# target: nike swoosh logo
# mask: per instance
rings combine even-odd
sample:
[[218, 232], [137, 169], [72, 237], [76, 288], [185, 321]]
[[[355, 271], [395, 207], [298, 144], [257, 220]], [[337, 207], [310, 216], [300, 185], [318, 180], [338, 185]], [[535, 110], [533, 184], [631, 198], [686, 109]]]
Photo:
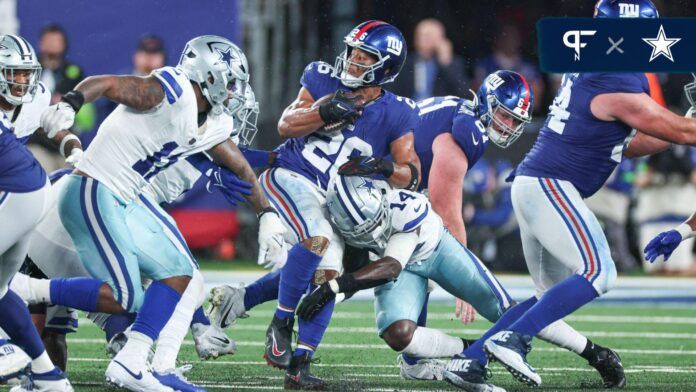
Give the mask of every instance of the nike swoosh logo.
[[284, 355], [286, 351], [284, 350], [282, 351], [278, 350], [277, 343], [274, 333], [273, 331], [272, 334], [272, 338], [273, 342], [272, 347], [272, 354], [275, 356], [280, 356]]
[[473, 134], [470, 136], [472, 137], [472, 141], [474, 145], [478, 145], [479, 143], [479, 141], [475, 138]]
[[422, 206], [422, 204], [420, 205], [416, 208], [415, 207], [414, 212], [418, 213], [420, 210]]
[[211, 338], [221, 342], [224, 344], [228, 344], [230, 343], [229, 339], [225, 338], [221, 338], [213, 336]]
[[114, 362], [121, 366], [123, 369], [133, 377], [138, 380], [141, 380], [143, 376], [142, 375], [142, 371], [137, 374], [134, 373], [130, 370], [127, 367], [117, 360], [114, 360]]

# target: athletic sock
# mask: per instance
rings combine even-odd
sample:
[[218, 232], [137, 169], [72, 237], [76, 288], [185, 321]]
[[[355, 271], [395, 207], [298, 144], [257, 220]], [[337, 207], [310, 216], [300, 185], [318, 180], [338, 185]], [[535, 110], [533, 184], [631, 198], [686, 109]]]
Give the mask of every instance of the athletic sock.
[[[297, 344], [297, 348], [293, 355], [298, 356], [302, 355], [306, 352], [310, 352], [310, 358], [313, 354], [313, 351], [318, 347], [330, 322], [333, 311], [335, 305], [335, 301], [330, 301], [309, 321], [299, 317], [299, 324]], [[311, 289], [318, 287], [312, 284]]]
[[278, 292], [280, 280], [281, 270], [276, 270], [265, 275], [260, 278], [245, 288], [244, 305], [245, 309], [249, 310], [258, 305], [278, 298]]
[[179, 293], [172, 288], [155, 280], [145, 292], [143, 302], [132, 328], [132, 331], [139, 332], [149, 337], [152, 341], [156, 341], [160, 332], [168, 321], [181, 297]]
[[202, 307], [198, 307], [194, 313], [192, 318], [191, 325], [195, 324], [210, 325], [210, 321], [207, 316], [206, 316]]
[[588, 339], [562, 320], [557, 320], [543, 329], [538, 333], [537, 337], [543, 340], [553, 344], [559, 347], [564, 348], [579, 355], [581, 354], [587, 345]]
[[543, 295], [536, 304], [527, 311], [521, 318], [511, 325], [509, 329], [516, 332], [532, 336], [536, 336], [541, 330], [555, 321], [561, 319], [571, 313], [598, 297], [598, 293], [589, 281], [579, 275], [574, 274], [554, 286]]
[[[10, 338], [12, 342], [20, 347], [33, 359], [37, 359], [46, 352], [43, 343], [33, 323], [27, 307], [21, 298], [11, 290], [8, 290], [6, 294], [0, 300], [0, 308], [4, 314], [0, 318], [0, 326]], [[47, 370], [43, 369], [43, 361], [39, 360], [39, 365], [43, 371], [50, 371], [54, 366]]]
[[429, 358], [450, 357], [462, 352], [464, 347], [462, 339], [448, 335], [438, 330], [425, 327], [417, 327], [413, 334], [411, 341], [402, 352], [413, 358]]
[[57, 305], [61, 305], [79, 310], [90, 312], [95, 312], [97, 309], [97, 304], [99, 296], [99, 289], [104, 282], [100, 280], [91, 278], [80, 277], [76, 278], [55, 278], [50, 280], [50, 303]]
[[297, 306], [302, 296], [306, 291], [313, 275], [320, 262], [322, 257], [312, 252], [299, 243], [292, 247], [288, 253], [287, 264], [281, 269], [278, 296], [278, 307], [275, 314], [279, 318], [283, 320], [294, 316], [294, 310]]
[[121, 314], [113, 314], [108, 316], [104, 324], [103, 330], [104, 330], [107, 342], [111, 340], [114, 336], [125, 331], [134, 322], [136, 317], [136, 313], [123, 313]]
[[498, 332], [509, 327], [538, 301], [536, 297], [532, 297], [509, 308], [496, 322], [490, 329], [475, 342], [463, 351], [462, 354], [468, 358], [477, 360], [483, 365], [488, 363], [487, 357], [483, 349], [483, 345], [486, 340]]

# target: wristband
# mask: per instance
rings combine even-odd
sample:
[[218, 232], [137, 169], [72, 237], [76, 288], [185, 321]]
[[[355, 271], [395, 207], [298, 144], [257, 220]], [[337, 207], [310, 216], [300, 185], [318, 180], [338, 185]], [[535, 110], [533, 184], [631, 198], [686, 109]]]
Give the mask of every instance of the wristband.
[[682, 236], [682, 241], [696, 236], [696, 232], [692, 230], [692, 229], [687, 223], [683, 223], [678, 226], [674, 229]]
[[62, 140], [59, 147], [59, 152], [63, 158], [67, 158], [66, 157], [64, 150], [65, 146], [68, 142], [72, 140], [76, 140], [79, 141], [79, 139], [76, 135], [72, 134], [67, 134]]
[[66, 103], [70, 105], [77, 114], [85, 101], [83, 93], [76, 90], [72, 90], [62, 96], [61, 101]]
[[338, 294], [340, 290], [339, 287], [338, 282], [334, 279], [331, 280], [327, 282], [330, 288], [334, 293]]
[[405, 188], [408, 190], [415, 191], [417, 188], [419, 180], [419, 172], [415, 165], [411, 163], [408, 163], [408, 167], [410, 168], [411, 174], [411, 178], [409, 183], [407, 187]]
[[257, 218], [260, 219], [264, 214], [269, 213], [273, 213], [277, 215], [278, 215], [278, 213], [275, 208], [269, 206], [269, 207], [264, 208], [262, 211], [257, 214]]

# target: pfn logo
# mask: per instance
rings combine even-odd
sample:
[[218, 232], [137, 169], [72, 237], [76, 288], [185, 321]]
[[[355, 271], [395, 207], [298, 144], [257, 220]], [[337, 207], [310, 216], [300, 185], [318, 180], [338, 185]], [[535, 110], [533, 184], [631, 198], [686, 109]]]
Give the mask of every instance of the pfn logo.
[[575, 54], [574, 58], [576, 62], [580, 60], [580, 49], [587, 46], [587, 42], [582, 42], [582, 36], [592, 36], [597, 32], [594, 30], [572, 30], [565, 33], [563, 37], [563, 42], [565, 46], [574, 50]]
[[400, 56], [403, 48], [403, 42], [400, 40], [396, 38], [391, 36], [387, 36], [387, 51], [397, 56]]
[[640, 6], [637, 4], [619, 3], [619, 18], [636, 18], [640, 16]]

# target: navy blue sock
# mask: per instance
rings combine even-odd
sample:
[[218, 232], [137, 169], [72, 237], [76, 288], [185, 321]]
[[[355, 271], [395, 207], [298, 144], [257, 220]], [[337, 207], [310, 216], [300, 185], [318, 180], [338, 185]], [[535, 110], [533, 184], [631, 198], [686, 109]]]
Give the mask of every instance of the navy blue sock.
[[537, 302], [537, 297], [532, 297], [509, 308], [496, 322], [489, 330], [470, 346], [464, 350], [462, 354], [466, 356], [467, 358], [476, 359], [484, 366], [487, 362], [487, 358], [484, 352], [483, 347], [484, 342], [490, 337], [500, 331], [506, 329], [518, 319]]
[[312, 252], [299, 243], [292, 247], [288, 253], [287, 262], [285, 266], [281, 269], [278, 296], [278, 308], [275, 313], [278, 318], [283, 319], [294, 317], [294, 310], [297, 306], [301, 298], [306, 291], [313, 275], [320, 262], [322, 257]]
[[65, 306], [79, 310], [90, 312], [96, 312], [99, 293], [99, 289], [104, 282], [97, 279], [81, 277], [75, 278], [55, 278], [50, 280], [50, 299], [52, 304]]
[[0, 308], [4, 314], [0, 318], [0, 326], [9, 336], [11, 341], [22, 348], [28, 354], [30, 358], [35, 359], [41, 355], [45, 350], [42, 340], [32, 322], [27, 306], [19, 296], [9, 289], [4, 297], [0, 299]]
[[165, 284], [155, 281], [148, 287], [144, 295], [143, 303], [141, 307], [131, 330], [142, 333], [149, 337], [154, 341], [156, 341], [161, 331], [168, 321], [181, 297], [177, 291]]
[[[330, 322], [333, 311], [335, 305], [335, 301], [329, 301], [316, 315], [313, 319], [309, 321], [299, 318], [299, 326], [297, 344], [297, 349], [294, 351], [293, 356], [300, 356], [309, 351], [311, 357], [321, 341], [326, 330]], [[302, 347], [303, 345], [311, 347], [311, 350]], [[318, 287], [312, 284], [311, 289]]]
[[[425, 327], [427, 320], [427, 311], [430, 293], [427, 293], [425, 299], [421, 312], [417, 321], [417, 325], [421, 327]], [[403, 352], [402, 357], [405, 362], [410, 365], [415, 365], [420, 358], [414, 357], [404, 353]]]
[[105, 336], [107, 341], [110, 341], [113, 337], [119, 333], [123, 332], [134, 322], [136, 317], [136, 313], [124, 313], [120, 314], [113, 314], [109, 316], [106, 320], [104, 327]]
[[276, 270], [265, 275], [246, 287], [244, 302], [245, 309], [249, 310], [258, 305], [278, 298], [278, 292], [280, 280], [281, 270]]
[[191, 325], [196, 324], [210, 325], [210, 321], [207, 316], [206, 316], [202, 307], [199, 307], [194, 313], [192, 319]]
[[575, 274], [554, 286], [543, 295], [536, 304], [532, 307], [519, 319], [507, 329], [527, 335], [535, 336], [543, 329], [550, 324], [572, 313], [576, 310], [598, 297], [598, 293], [589, 281], [579, 275]]

